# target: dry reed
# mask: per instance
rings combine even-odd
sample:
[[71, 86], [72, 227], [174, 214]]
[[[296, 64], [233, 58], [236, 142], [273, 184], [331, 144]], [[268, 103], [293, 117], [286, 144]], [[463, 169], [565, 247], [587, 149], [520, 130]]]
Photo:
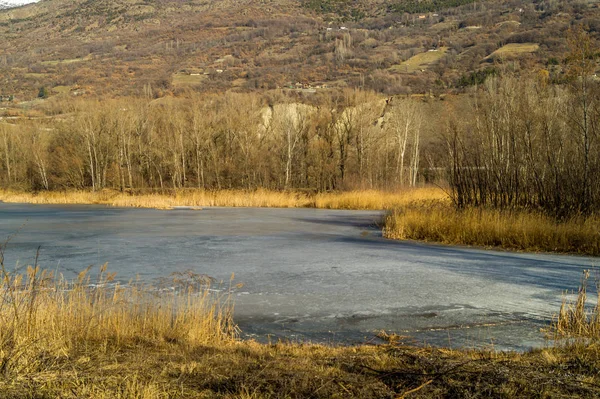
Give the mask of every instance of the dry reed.
[[447, 195], [441, 189], [433, 187], [425, 187], [423, 188], [407, 189], [395, 192], [388, 192], [373, 190], [354, 191], [333, 193], [321, 193], [316, 195], [315, 204], [315, 208], [332, 209], [367, 209], [374, 210], [395, 208], [433, 202], [443, 202], [448, 201]]
[[170, 209], [175, 206], [217, 206], [240, 207], [302, 207], [311, 206], [310, 198], [306, 195], [299, 193], [270, 191], [261, 189], [252, 191], [238, 190], [204, 191], [206, 190], [178, 190], [168, 194], [155, 193], [147, 194], [138, 194], [112, 190], [92, 191], [54, 191], [33, 193], [4, 190], [0, 192], [0, 201], [16, 203], [51, 204], [101, 204], [118, 207], [138, 207], [147, 208]]
[[597, 346], [557, 347], [522, 354], [405, 346], [393, 339], [383, 346], [368, 345], [341, 347], [306, 344], [282, 344], [267, 345], [235, 339], [236, 331], [231, 322], [231, 302], [216, 301], [206, 289], [210, 281], [204, 275], [184, 274], [175, 276], [172, 283], [179, 288], [159, 291], [134, 284], [120, 286], [102, 266], [98, 278], [91, 278], [89, 270], [83, 271], [75, 281], [67, 282], [34, 265], [23, 273], [8, 272], [2, 263], [0, 294], [0, 398], [92, 398], [96, 399], [229, 398], [351, 398], [372, 399], [386, 397], [476, 397], [484, 393], [490, 397], [598, 397], [600, 393], [600, 353]]
[[223, 297], [209, 291], [210, 282], [204, 276], [191, 274], [176, 276], [171, 287], [161, 289], [132, 283], [125, 285], [114, 282], [114, 273], [107, 273], [105, 265], [101, 267], [97, 278], [91, 279], [89, 269], [81, 272], [75, 281], [69, 282], [36, 265], [28, 267], [24, 273], [10, 272], [5, 267], [0, 249], [1, 278], [0, 293], [0, 375], [17, 376], [43, 372], [50, 362], [60, 362], [66, 360], [73, 353], [91, 345], [95, 347], [106, 348], [109, 343], [118, 347], [126, 347], [133, 344], [175, 343], [192, 346], [205, 345], [223, 345], [234, 342], [237, 332], [232, 320], [232, 305], [227, 296]]
[[550, 330], [553, 334], [555, 339], [562, 339], [566, 338], [571, 339], [600, 340], [600, 296], [598, 296], [600, 285], [600, 281], [596, 278], [595, 286], [596, 290], [596, 302], [592, 307], [588, 303], [588, 294], [590, 274], [590, 270], [584, 270], [580, 286], [578, 289], [577, 297], [571, 301], [566, 293], [563, 296], [563, 301], [559, 313], [554, 318]]
[[563, 222], [557, 222], [552, 218], [539, 213], [526, 211], [505, 211], [476, 208], [457, 210], [449, 206], [439, 205], [437, 206], [405, 207], [389, 213], [385, 221], [384, 236], [394, 239], [409, 239], [439, 242], [447, 244], [459, 244], [532, 251], [547, 251], [584, 254], [596, 256], [600, 255], [600, 217], [575, 217]]
[[211, 191], [195, 189], [177, 190], [169, 194], [151, 193], [152, 194], [124, 193], [112, 190], [93, 191], [67, 191], [61, 192], [55, 191], [31, 193], [6, 190], [0, 190], [0, 200], [15, 203], [51, 204], [102, 204], [118, 207], [136, 207], [166, 209], [170, 209], [176, 206], [189, 206], [193, 207], [212, 206], [237, 207], [276, 207], [285, 208], [310, 207], [332, 209], [390, 209], [394, 207], [407, 205], [416, 201], [433, 200], [440, 200], [446, 196], [441, 190], [434, 188], [422, 188], [390, 192], [372, 190], [343, 192], [323, 193], [316, 194], [292, 191], [275, 191], [262, 189], [252, 190], [227, 190]]

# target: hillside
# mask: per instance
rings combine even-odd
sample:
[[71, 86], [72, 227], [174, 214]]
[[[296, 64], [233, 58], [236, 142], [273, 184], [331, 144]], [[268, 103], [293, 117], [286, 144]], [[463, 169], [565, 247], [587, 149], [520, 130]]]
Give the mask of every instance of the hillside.
[[560, 79], [562, 56], [566, 50], [565, 33], [572, 24], [586, 24], [594, 36], [600, 29], [599, 1], [506, 1], [434, 0], [423, 2], [408, 0], [387, 1], [379, 0], [252, 0], [230, 1], [202, 0], [43, 0], [38, 3], [0, 11], [0, 94], [23, 101], [42, 95], [148, 95], [156, 97], [188, 91], [209, 91], [289, 88], [310, 93], [332, 87], [362, 87], [389, 94], [445, 92], [470, 84], [503, 65], [515, 70], [547, 70], [552, 78]]

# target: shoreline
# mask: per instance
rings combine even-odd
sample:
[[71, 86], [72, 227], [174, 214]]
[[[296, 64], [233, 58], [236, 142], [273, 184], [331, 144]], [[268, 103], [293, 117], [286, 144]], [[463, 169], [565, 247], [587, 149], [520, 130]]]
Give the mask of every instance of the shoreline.
[[549, 253], [600, 256], [600, 216], [579, 216], [559, 223], [543, 214], [525, 210], [517, 211], [505, 211], [490, 209], [472, 209], [458, 210], [453, 208], [446, 192], [440, 188], [422, 187], [396, 191], [362, 190], [321, 193], [309, 193], [301, 191], [245, 190], [222, 190], [210, 191], [199, 189], [173, 190], [169, 193], [123, 192], [114, 190], [90, 191], [50, 191], [34, 192], [0, 189], [0, 202], [47, 205], [103, 205], [111, 207], [138, 208], [178, 211], [200, 211], [206, 207], [263, 208], [300, 208], [342, 210], [368, 210], [385, 212], [382, 222], [383, 237], [394, 240], [414, 240], [419, 242], [533, 253]]
[[175, 207], [207, 207], [211, 206], [230, 207], [306, 208], [360, 210], [384, 210], [404, 206], [422, 201], [445, 201], [445, 192], [436, 188], [418, 188], [392, 192], [373, 190], [359, 190], [343, 192], [319, 193], [308, 193], [300, 191], [277, 191], [261, 189], [253, 190], [219, 190], [211, 191], [199, 189], [174, 190], [168, 194], [136, 192], [120, 192], [115, 190], [91, 191], [63, 191], [31, 192], [12, 190], [0, 190], [0, 200], [9, 203], [48, 204], [98, 204], [119, 207], [132, 207], [162, 209], [171, 209]]
[[[0, 360], [5, 366], [0, 383], [1, 398], [59, 397], [64, 398], [140, 398], [147, 399], [178, 398], [268, 399], [275, 398], [357, 398], [361, 399], [471, 397], [485, 390], [487, 397], [597, 397], [600, 393], [600, 349], [594, 336], [577, 336], [576, 331], [593, 326], [590, 315], [564, 314], [552, 323], [549, 346], [524, 352], [496, 350], [493, 345], [486, 348], [453, 348], [406, 344], [407, 337], [382, 331], [377, 335], [383, 344], [362, 343], [353, 346], [283, 341], [264, 343], [239, 338], [240, 331], [231, 318], [234, 305], [230, 292], [213, 299], [202, 281], [196, 279], [192, 290], [172, 291], [167, 294], [170, 306], [165, 306], [144, 287], [110, 287], [105, 284], [94, 290], [89, 290], [90, 276], [86, 271], [72, 284], [60, 280], [44, 279], [44, 270], [38, 274], [8, 276], [1, 293], [30, 301], [32, 308], [14, 309], [5, 301], [0, 301], [0, 316], [20, 316], [12, 323], [8, 317], [0, 319]], [[114, 275], [102, 267], [98, 282], [111, 282]], [[24, 282], [26, 290], [14, 292], [10, 288], [17, 282]], [[43, 281], [44, 287], [55, 289], [36, 290]], [[561, 338], [572, 338], [568, 345]]]

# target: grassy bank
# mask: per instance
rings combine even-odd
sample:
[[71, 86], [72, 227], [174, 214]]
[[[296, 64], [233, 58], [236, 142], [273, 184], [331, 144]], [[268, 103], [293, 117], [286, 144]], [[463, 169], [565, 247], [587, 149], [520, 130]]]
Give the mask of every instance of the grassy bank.
[[582, 254], [600, 256], [600, 217], [578, 217], [562, 222], [557, 222], [551, 218], [535, 212], [517, 211], [513, 212], [484, 209], [473, 209], [457, 210], [450, 206], [438, 204], [431, 206], [404, 207], [389, 213], [385, 220], [384, 234], [387, 238], [432, 241], [448, 244], [469, 245], [489, 247], [497, 247], [514, 250], [535, 251], [546, 251]]
[[[523, 354], [406, 346], [389, 336], [389, 344], [346, 347], [280, 343], [269, 345], [236, 339], [236, 330], [231, 321], [232, 304], [226, 294], [215, 297], [207, 292], [207, 277], [190, 274], [177, 275], [157, 296], [157, 287], [121, 286], [114, 284], [113, 276], [101, 270], [99, 277], [91, 279], [84, 272], [74, 283], [68, 283], [34, 267], [22, 275], [9, 273], [3, 267], [0, 295], [0, 397], [6, 398], [294, 398], [385, 398], [558, 397], [597, 397], [600, 393], [600, 346], [591, 343], [545, 349]], [[568, 333], [568, 324], [563, 323], [562, 333]]]
[[0, 380], [1, 397], [6, 398], [136, 398], [143, 399], [166, 398], [404, 398], [466, 398], [481, 397], [504, 398], [592, 398], [600, 396], [599, 380], [596, 371], [600, 365], [598, 347], [551, 349], [522, 354], [407, 347], [397, 345], [338, 348], [314, 345], [291, 345], [287, 344], [265, 345], [249, 342], [222, 347], [213, 345], [187, 347], [181, 344], [131, 344], [125, 347], [112, 345], [89, 345], [85, 351], [70, 352], [59, 359], [48, 359], [51, 363], [39, 371]]
[[169, 209], [175, 206], [200, 206], [249, 207], [279, 207], [283, 208], [308, 207], [331, 209], [388, 209], [408, 205], [416, 201], [433, 200], [442, 200], [445, 196], [442, 190], [434, 188], [422, 188], [390, 192], [370, 190], [327, 193], [311, 193], [291, 191], [276, 191], [260, 189], [256, 190], [225, 190], [211, 191], [191, 189], [170, 191], [168, 194], [135, 192], [125, 193], [112, 190], [94, 191], [41, 191], [37, 193], [7, 190], [0, 190], [0, 201], [16, 203], [51, 204], [102, 204], [118, 207], [135, 207]]

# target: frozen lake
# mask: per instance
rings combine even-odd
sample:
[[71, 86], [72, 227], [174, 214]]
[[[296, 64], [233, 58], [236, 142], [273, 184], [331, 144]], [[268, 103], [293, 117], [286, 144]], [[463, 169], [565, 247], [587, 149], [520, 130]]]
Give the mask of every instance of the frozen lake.
[[116, 271], [120, 280], [126, 281], [137, 275], [148, 281], [188, 269], [225, 281], [235, 272], [235, 283], [243, 282], [244, 286], [236, 292], [235, 318], [246, 336], [264, 340], [284, 339], [351, 343], [373, 341], [376, 331], [382, 329], [411, 337], [408, 342], [471, 347], [492, 345], [496, 348], [524, 349], [545, 345], [541, 330], [559, 309], [563, 290], [577, 289], [582, 270], [598, 264], [598, 259], [559, 255], [513, 253], [384, 240], [377, 225], [382, 212], [299, 209], [209, 208], [199, 211], [108, 208], [103, 206], [44, 206], [0, 203], [0, 240], [17, 232], [7, 247], [5, 263], [9, 266], [33, 263], [37, 247], [41, 246], [39, 263], [42, 267], [56, 269], [71, 277], [89, 265], [109, 264], [109, 271]]

